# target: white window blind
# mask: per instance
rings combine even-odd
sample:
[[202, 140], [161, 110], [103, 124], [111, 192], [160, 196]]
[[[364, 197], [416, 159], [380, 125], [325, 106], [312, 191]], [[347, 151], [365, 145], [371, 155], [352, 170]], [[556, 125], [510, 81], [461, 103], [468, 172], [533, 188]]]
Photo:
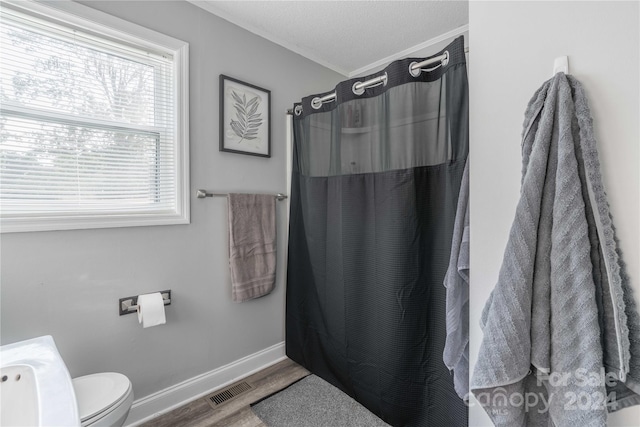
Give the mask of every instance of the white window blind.
[[40, 229], [78, 228], [188, 222], [184, 190], [186, 180], [184, 127], [178, 120], [186, 117], [180, 109], [176, 74], [180, 69], [171, 50], [148, 49], [125, 40], [114, 40], [112, 36], [102, 38], [99, 33], [79, 30], [76, 26], [3, 7], [1, 11], [0, 42], [0, 206], [3, 231], [28, 231]]

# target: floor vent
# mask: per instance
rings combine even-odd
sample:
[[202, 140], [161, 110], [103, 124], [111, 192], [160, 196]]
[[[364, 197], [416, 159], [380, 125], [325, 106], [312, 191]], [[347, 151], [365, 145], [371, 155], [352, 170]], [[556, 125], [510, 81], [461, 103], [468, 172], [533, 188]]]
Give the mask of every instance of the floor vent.
[[249, 390], [252, 388], [251, 385], [246, 382], [241, 382], [214, 394], [209, 396], [208, 399], [211, 404], [214, 408], [219, 405]]

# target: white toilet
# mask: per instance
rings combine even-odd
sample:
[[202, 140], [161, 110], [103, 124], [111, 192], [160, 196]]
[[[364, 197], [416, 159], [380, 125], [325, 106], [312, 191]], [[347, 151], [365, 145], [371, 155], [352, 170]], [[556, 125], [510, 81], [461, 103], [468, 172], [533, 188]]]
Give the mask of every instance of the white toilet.
[[131, 382], [125, 375], [111, 372], [107, 373], [97, 373], [72, 379], [82, 427], [119, 427], [123, 425], [133, 402], [133, 394]]

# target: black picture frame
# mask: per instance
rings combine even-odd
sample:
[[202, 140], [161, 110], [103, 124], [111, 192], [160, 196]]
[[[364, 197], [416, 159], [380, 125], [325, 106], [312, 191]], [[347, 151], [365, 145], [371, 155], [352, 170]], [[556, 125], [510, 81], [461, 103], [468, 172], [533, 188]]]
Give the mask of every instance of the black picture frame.
[[219, 151], [271, 158], [271, 127], [270, 123], [271, 109], [271, 91], [243, 81], [221, 74], [220, 79], [220, 92]]

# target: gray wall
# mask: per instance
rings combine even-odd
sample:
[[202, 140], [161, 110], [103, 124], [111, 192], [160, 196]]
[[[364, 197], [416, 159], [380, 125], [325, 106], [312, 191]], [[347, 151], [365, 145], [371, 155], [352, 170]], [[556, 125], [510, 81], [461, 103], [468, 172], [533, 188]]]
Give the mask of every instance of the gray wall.
[[[474, 367], [482, 337], [479, 320], [483, 306], [496, 282], [520, 192], [521, 159], [520, 142], [524, 110], [529, 100], [544, 81], [552, 77], [554, 57], [569, 55], [569, 72], [583, 83], [591, 107], [604, 182], [612, 214], [637, 301], [640, 297], [640, 209], [639, 115], [640, 111], [640, 27], [639, 2], [588, 1], [580, 2], [512, 2], [472, 1], [470, 5], [470, 141], [471, 250], [470, 363]], [[640, 419], [640, 407], [636, 406], [612, 414], [609, 419], [609, 426], [637, 426]], [[469, 426], [488, 426], [492, 423], [478, 403], [472, 399], [469, 420]]]
[[[3, 344], [47, 334], [52, 335], [73, 377], [103, 370], [121, 372], [133, 380], [135, 397], [140, 398], [268, 347], [284, 340], [284, 258], [278, 260], [276, 290], [266, 297], [241, 304], [231, 303], [227, 254], [226, 201], [222, 199], [195, 199], [195, 189], [247, 192], [286, 192], [285, 109], [304, 95], [328, 90], [345, 77], [182, 1], [133, 2], [129, 1], [97, 2], [89, 1], [86, 5], [190, 43], [190, 113], [191, 225], [5, 234], [1, 235], [1, 338]], [[272, 155], [270, 159], [218, 152], [218, 76], [222, 73], [272, 90]], [[175, 299], [167, 311], [167, 325], [142, 330], [135, 315], [117, 316], [117, 298], [171, 288]], [[278, 246], [285, 248], [286, 203], [278, 204]]]

